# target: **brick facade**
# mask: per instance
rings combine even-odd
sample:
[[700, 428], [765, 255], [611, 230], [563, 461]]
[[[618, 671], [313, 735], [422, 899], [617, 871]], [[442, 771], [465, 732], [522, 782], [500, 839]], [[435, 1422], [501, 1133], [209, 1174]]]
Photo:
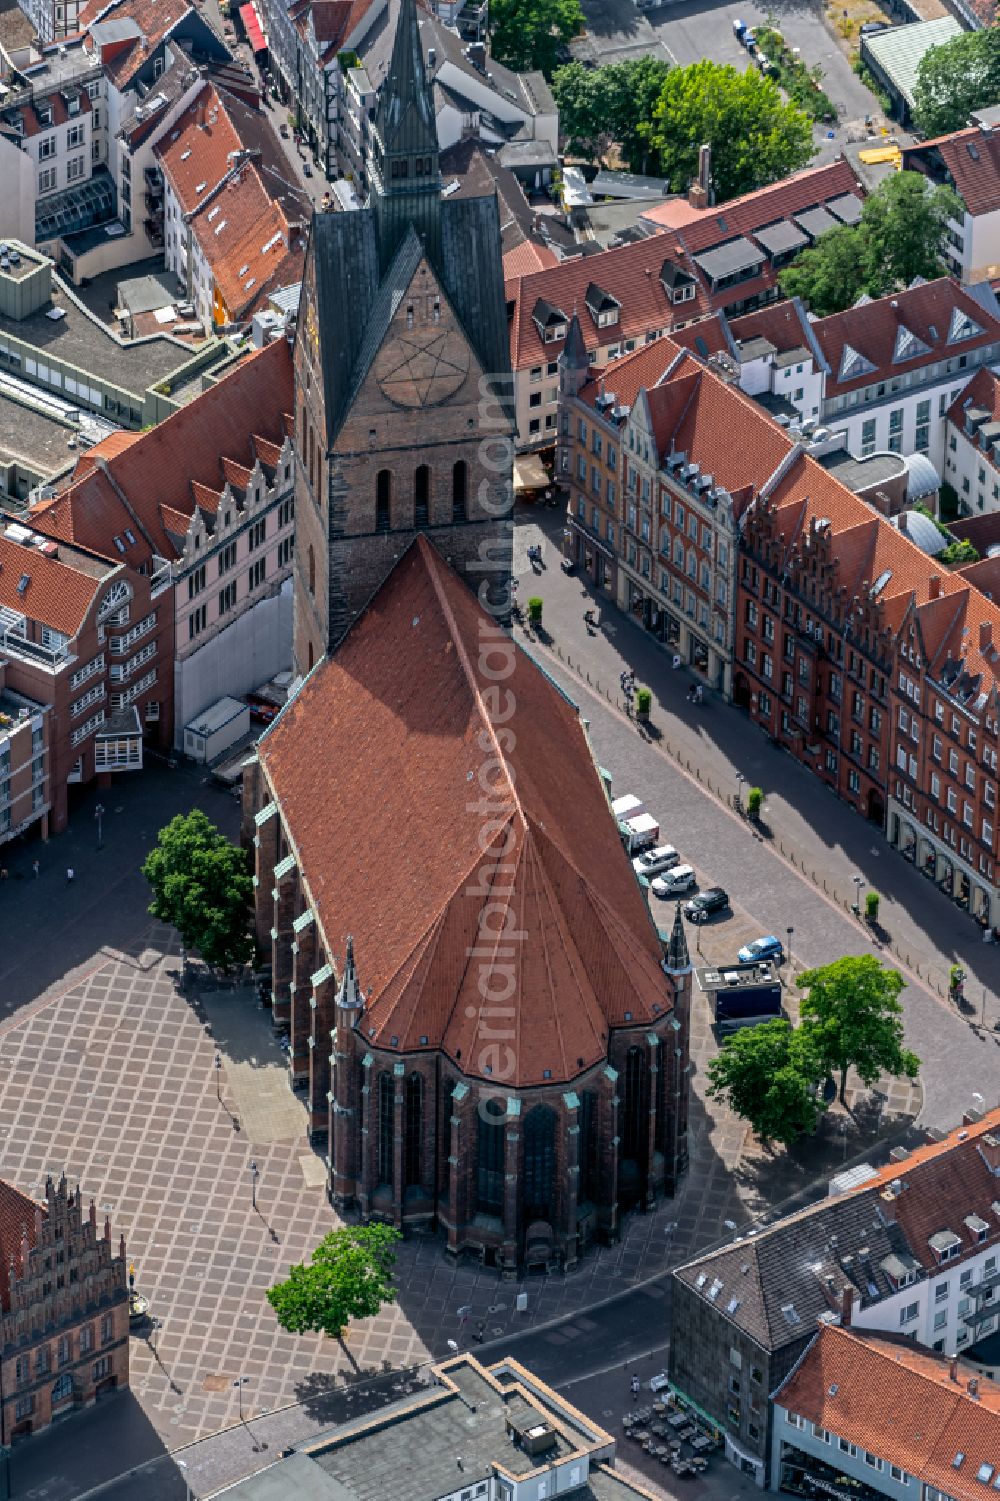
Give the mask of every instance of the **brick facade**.
[[[265, 933], [272, 966], [274, 1025], [289, 1032], [291, 1080], [305, 1094], [312, 1136], [326, 1143], [327, 1191], [333, 1207], [408, 1228], [437, 1228], [450, 1254], [471, 1253], [512, 1273], [528, 1264], [573, 1265], [589, 1244], [617, 1241], [623, 1212], [650, 1208], [665, 1195], [672, 1195], [687, 1167], [687, 1067], [689, 1055], [689, 972], [671, 972], [674, 1006], [652, 1025], [616, 1028], [609, 1034], [606, 1060], [567, 1083], [532, 1089], [506, 1088], [464, 1072], [459, 1061], [436, 1049], [403, 1052], [374, 1045], [366, 1035], [364, 977], [355, 972], [352, 949], [339, 973], [326, 945], [265, 774], [255, 762], [244, 782], [245, 836], [252, 844], [258, 934]], [[499, 1132], [491, 1153], [480, 1133]]]
[[[297, 406], [295, 663], [304, 673], [338, 642], [421, 529], [453, 567], [467, 574], [472, 588], [491, 576], [505, 582], [511, 571], [512, 531], [509, 484], [512, 424], [495, 402], [480, 393], [482, 370], [428, 260], [422, 259], [401, 299], [378, 356], [372, 362], [331, 447], [327, 446], [320, 344], [299, 333], [295, 354]], [[430, 338], [444, 349], [440, 387], [406, 381], [413, 337]], [[311, 296], [308, 269], [303, 298]]]
[[124, 1238], [113, 1254], [109, 1221], [99, 1236], [94, 1203], [84, 1218], [80, 1190], [70, 1191], [64, 1175], [57, 1184], [47, 1179], [45, 1208], [22, 1198], [24, 1212], [21, 1226], [12, 1224], [18, 1207], [4, 1203], [5, 1240], [19, 1236], [19, 1245], [4, 1273], [3, 1311], [0, 1315], [0, 1442], [6, 1445], [46, 1428], [55, 1419], [129, 1385], [129, 1311]]

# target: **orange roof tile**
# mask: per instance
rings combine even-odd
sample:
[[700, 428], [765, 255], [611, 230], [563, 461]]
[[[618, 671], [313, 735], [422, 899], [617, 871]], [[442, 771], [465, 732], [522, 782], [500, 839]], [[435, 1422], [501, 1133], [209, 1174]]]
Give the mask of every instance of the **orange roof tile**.
[[245, 319], [266, 293], [280, 286], [300, 280], [304, 263], [304, 235], [291, 229], [282, 206], [272, 201], [255, 166], [250, 163], [189, 220], [231, 319]]
[[[903, 1337], [825, 1324], [776, 1396], [775, 1403], [891, 1464], [959, 1501], [982, 1501], [984, 1489], [1000, 1465], [1000, 1386], [980, 1377], [976, 1396], [968, 1391], [969, 1371], [952, 1380], [949, 1359], [918, 1347]], [[977, 1477], [983, 1463], [990, 1469], [985, 1482]]]
[[973, 127], [903, 148], [903, 169], [920, 169], [924, 158], [939, 157], [950, 175], [955, 187], [972, 216], [988, 214], [1000, 209], [1000, 130]]
[[511, 282], [537, 271], [551, 268], [559, 263], [559, 256], [547, 245], [538, 243], [530, 239], [526, 239], [503, 255], [503, 268], [505, 282]]
[[23, 1244], [26, 1239], [29, 1249], [37, 1243], [36, 1220], [39, 1215], [43, 1218], [49, 1213], [45, 1204], [36, 1202], [5, 1180], [0, 1180], [0, 1305], [7, 1311], [10, 1306], [9, 1272], [12, 1265], [17, 1269], [21, 1265]]
[[[543, 342], [533, 317], [539, 298], [564, 312], [567, 322], [575, 310], [580, 320], [585, 344], [589, 348], [631, 338], [643, 338], [651, 330], [669, 330], [674, 323], [688, 323], [709, 312], [708, 299], [700, 288], [696, 299], [673, 305], [660, 278], [661, 269], [668, 260], [693, 283], [694, 277], [675, 252], [675, 242], [669, 236], [657, 235], [594, 255], [564, 261], [546, 270], [537, 271], [507, 283], [507, 299], [515, 304], [511, 328], [511, 355], [514, 371], [558, 356], [564, 342]], [[617, 300], [621, 307], [617, 326], [598, 328], [586, 304], [587, 290], [592, 283]]]
[[[814, 321], [812, 329], [829, 367], [825, 390], [827, 398], [882, 380], [904, 375], [910, 370], [1000, 341], [1000, 306], [991, 311], [952, 277], [943, 277]], [[953, 319], [968, 319], [983, 331], [970, 336], [950, 338]], [[851, 349], [870, 363], [858, 373], [850, 362]], [[923, 343], [923, 350], [908, 341], [909, 334]]]
[[210, 82], [205, 82], [189, 106], [175, 122], [170, 132], [153, 148], [184, 213], [190, 213], [221, 180], [231, 168], [230, 153], [243, 150], [243, 142], [233, 126], [216, 90]]
[[[47, 536], [72, 541], [103, 556], [119, 560], [113, 539], [128, 527], [138, 539], [127, 546], [123, 559], [134, 567], [150, 559], [150, 540], [159, 555], [172, 560], [178, 553], [171, 536], [178, 531], [176, 516], [184, 516], [184, 532], [197, 504], [213, 512], [225, 483], [224, 462], [236, 459], [243, 474], [254, 464], [257, 443], [263, 440], [280, 449], [293, 400], [291, 356], [287, 341], [281, 338], [240, 362], [230, 374], [84, 475], [32, 515], [32, 525]], [[136, 531], [134, 519], [121, 500], [125, 494], [146, 536]]]
[[641, 217], [650, 224], [679, 232], [689, 249], [702, 250], [727, 239], [750, 232], [846, 193], [858, 193], [862, 191], [849, 163], [841, 158], [825, 166], [810, 168], [736, 199], [706, 208], [695, 208], [682, 198], [645, 211]]
[[[71, 561], [47, 557], [38, 550], [0, 536], [0, 604], [43, 624], [72, 639], [77, 635], [102, 584], [102, 579], [74, 567]], [[18, 587], [23, 577], [29, 580], [23, 590]], [[32, 527], [40, 531], [35, 522], [32, 515]]]
[[[515, 970], [509, 1045], [514, 1074], [502, 1063], [504, 1083], [519, 1086], [569, 1080], [606, 1057], [609, 1026], [650, 1024], [671, 1009], [672, 993], [660, 966], [662, 951], [615, 827], [577, 711], [532, 660], [492, 625], [469, 588], [419, 535], [332, 657], [321, 663], [260, 743], [259, 757], [284, 819], [329, 954], [341, 956], [352, 931], [359, 981], [371, 993], [360, 1025], [379, 1046], [443, 1048], [468, 1074], [487, 1078], [497, 1035], [478, 990], [479, 969], [469, 956], [478, 946]], [[481, 657], [484, 629], [495, 635], [512, 666], [503, 688], [514, 708], [501, 743], [489, 720], [498, 693]], [[499, 880], [523, 941], [490, 943], [479, 926]], [[471, 791], [485, 765], [491, 767], [489, 822]], [[391, 830], [393, 860], [374, 855]], [[447, 827], [447, 839], [428, 838], [427, 829]]]

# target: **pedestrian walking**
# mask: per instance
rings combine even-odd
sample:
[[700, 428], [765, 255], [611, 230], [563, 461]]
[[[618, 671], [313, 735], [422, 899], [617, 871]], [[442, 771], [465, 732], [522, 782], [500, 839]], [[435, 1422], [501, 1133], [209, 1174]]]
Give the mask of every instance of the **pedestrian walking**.
[[73, 883], [75, 876], [75, 872], [72, 867], [68, 867], [66, 873], [67, 886]]
[[7, 881], [9, 877], [8, 867], [4, 866], [0, 868], [0, 880]]
[[633, 1374], [631, 1378], [630, 1385], [631, 1394], [633, 1402], [637, 1401], [640, 1390], [640, 1382], [638, 1376]]
[[37, 879], [40, 874], [40, 863], [37, 858], [32, 861], [32, 869], [33, 877]]

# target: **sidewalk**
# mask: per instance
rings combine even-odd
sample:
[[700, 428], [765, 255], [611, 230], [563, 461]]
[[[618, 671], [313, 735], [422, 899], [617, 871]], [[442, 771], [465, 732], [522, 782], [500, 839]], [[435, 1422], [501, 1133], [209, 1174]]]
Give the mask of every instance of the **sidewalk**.
[[[967, 972], [968, 1019], [978, 1021], [984, 1013], [988, 1031], [1000, 1020], [1000, 946], [984, 944], [978, 927], [889, 846], [879, 829], [867, 824], [789, 755], [771, 744], [743, 712], [707, 692], [704, 706], [688, 705], [685, 695], [693, 676], [685, 669], [674, 673], [670, 655], [582, 576], [567, 577], [559, 568], [560, 513], [519, 513], [515, 541], [515, 570], [544, 600], [545, 649], [592, 687], [614, 708], [625, 710], [617, 682], [625, 666], [653, 692], [652, 720], [659, 749], [668, 753], [712, 795], [729, 807], [736, 807], [739, 771], [746, 786], [759, 785], [765, 792], [764, 820], [773, 832], [773, 849], [849, 914], [855, 898], [852, 876], [863, 875], [865, 888], [881, 894], [880, 922], [889, 936], [887, 950], [942, 999], [947, 995], [949, 966], [958, 962]], [[526, 562], [526, 546], [544, 539], [546, 568], [536, 577]], [[581, 616], [588, 605], [598, 606], [601, 627], [595, 636], [588, 636]]]

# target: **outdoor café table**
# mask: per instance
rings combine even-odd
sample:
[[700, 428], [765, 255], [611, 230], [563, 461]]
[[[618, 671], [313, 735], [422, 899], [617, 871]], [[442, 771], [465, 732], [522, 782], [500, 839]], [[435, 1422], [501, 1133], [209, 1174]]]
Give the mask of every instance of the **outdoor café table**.
[[713, 1447], [713, 1441], [707, 1436], [703, 1435], [692, 1440], [692, 1447], [697, 1453]]
[[668, 1418], [669, 1425], [674, 1429], [678, 1429], [687, 1426], [688, 1420], [686, 1414], [679, 1412]]

